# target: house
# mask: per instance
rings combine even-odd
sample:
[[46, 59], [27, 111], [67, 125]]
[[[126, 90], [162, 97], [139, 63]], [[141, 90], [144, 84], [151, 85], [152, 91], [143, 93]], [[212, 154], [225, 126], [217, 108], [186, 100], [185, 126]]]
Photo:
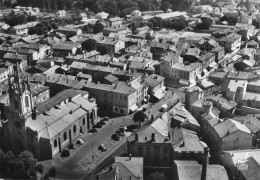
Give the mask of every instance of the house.
[[185, 93], [185, 108], [190, 111], [191, 109], [191, 105], [195, 102], [200, 99], [203, 99], [204, 97], [204, 91], [200, 88], [198, 86], [195, 86], [188, 88]]
[[222, 47], [224, 47], [226, 52], [230, 53], [236, 50], [239, 50], [241, 45], [242, 36], [234, 33], [232, 33], [225, 37], [221, 37], [223, 38], [217, 40]]
[[250, 149], [252, 146], [253, 135], [252, 135], [250, 130], [243, 124], [234, 120], [230, 119], [227, 119], [213, 126], [214, 132], [212, 135], [208, 135], [212, 137], [212, 144], [214, 144], [213, 153], [216, 157], [220, 157], [222, 151], [232, 150], [237, 149], [242, 149], [240, 150], [246, 149]]
[[7, 62], [12, 64], [9, 64], [10, 68], [8, 68], [11, 75], [12, 74], [13, 74], [15, 67], [16, 69], [17, 64], [18, 64], [21, 71], [24, 72], [27, 66], [28, 66], [27, 63], [27, 59], [25, 55], [16, 54], [10, 53], [6, 53], [3, 58], [4, 60], [9, 61]]
[[216, 85], [220, 85], [224, 82], [226, 77], [228, 74], [228, 72], [222, 71], [216, 71], [212, 73], [208, 76], [210, 81], [211, 81]]
[[65, 57], [69, 55], [69, 54], [74, 55], [76, 55], [78, 50], [82, 49], [80, 44], [66, 41], [62, 42], [61, 41], [53, 45], [52, 50], [53, 48], [53, 56], [60, 57]]
[[90, 179], [88, 180], [98, 180], [96, 179], [103, 180], [101, 179], [108, 180], [128, 179], [135, 180], [143, 180], [144, 169], [143, 164], [143, 157], [135, 157], [129, 156], [131, 157], [114, 157], [112, 161], [113, 163], [109, 165], [110, 166], [103, 169], [99, 172], [95, 173], [95, 175], [91, 175]]
[[145, 79], [143, 84], [146, 86], [148, 86], [148, 95], [152, 98], [154, 98], [158, 100], [162, 99], [164, 96], [166, 88], [164, 85], [164, 80], [165, 78], [161, 76], [154, 74], [149, 75], [148, 77], [144, 77]]
[[80, 29], [76, 29], [68, 27], [60, 27], [56, 30], [59, 32], [65, 35], [66, 35], [66, 37], [67, 39], [74, 36], [78, 36], [82, 34], [82, 30]]
[[202, 68], [202, 67], [201, 63], [195, 63], [187, 64], [176, 62], [171, 68], [171, 78], [178, 80], [181, 85], [188, 86], [196, 82], [197, 78], [201, 76]]
[[125, 37], [127, 34], [127, 28], [125, 27], [108, 27], [103, 30], [103, 35], [106, 36], [110, 36], [111, 34], [115, 34], [120, 37]]
[[107, 19], [107, 18], [109, 15], [110, 14], [103, 12], [101, 12], [97, 14], [94, 16], [98, 19]]
[[244, 24], [252, 24], [252, 17], [244, 13], [241, 14], [241, 15], [237, 17], [237, 23]]
[[230, 180], [234, 180], [236, 179], [240, 180], [259, 179], [260, 177], [260, 156], [259, 158], [260, 150], [258, 149], [248, 149], [246, 150], [236, 150], [224, 151], [222, 154], [222, 159], [223, 165], [227, 170]]
[[[216, 164], [207, 164], [209, 165], [201, 164], [203, 165], [200, 164], [196, 161], [185, 161], [175, 160], [174, 163], [173, 167], [174, 175], [173, 179], [176, 180], [219, 180], [229, 180], [229, 178], [227, 174], [227, 172], [223, 166]], [[207, 163], [209, 162], [204, 162]]]
[[21, 44], [14, 47], [16, 49], [25, 50], [23, 49], [33, 50], [37, 52], [37, 57], [36, 59], [34, 58], [33, 60], [43, 59], [44, 58], [49, 55], [51, 51], [51, 47], [47, 45], [43, 44], [36, 43], [33, 43], [29, 44]]
[[107, 27], [118, 27], [122, 26], [123, 18], [118, 17], [115, 17], [107, 19]]
[[221, 46], [217, 46], [215, 49], [211, 50], [212, 51], [210, 52], [215, 54], [215, 62], [218, 63], [225, 55], [225, 48]]
[[87, 90], [90, 94], [92, 96], [96, 98], [97, 102], [100, 106], [101, 109], [102, 107], [102, 111], [109, 113], [113, 112], [119, 114], [126, 115], [130, 114], [138, 109], [137, 102], [139, 102], [143, 100], [144, 99], [139, 99], [140, 95], [140, 90], [142, 90], [142, 86], [139, 85], [138, 91], [131, 85], [121, 81], [119, 81], [112, 85], [96, 83], [98, 84], [92, 83], [88, 83], [84, 85], [84, 89], [82, 90]]
[[133, 155], [135, 157], [144, 157], [144, 167], [170, 167], [172, 164], [172, 142], [169, 136], [169, 134], [167, 126], [168, 126], [166, 121], [159, 118], [150, 125], [134, 133], [127, 139], [128, 153]]
[[213, 94], [214, 89], [215, 85], [215, 84], [206, 78], [205, 78], [202, 80], [197, 82], [197, 86], [201, 88], [204, 92], [205, 97], [206, 96], [210, 96], [209, 95]]
[[244, 25], [241, 27], [237, 29], [239, 29], [238, 34], [240, 34], [242, 36], [242, 40], [245, 41], [247, 41], [251, 39], [255, 34], [255, 26], [254, 26], [251, 24], [246, 24], [248, 25]]
[[118, 78], [111, 74], [110, 74], [105, 77], [104, 78], [104, 83], [107, 84], [112, 85], [118, 82]]
[[[125, 48], [125, 42], [118, 39], [116, 39], [106, 38], [104, 41], [100, 42], [98, 42], [99, 45], [97, 46], [102, 45], [106, 46], [109, 51], [114, 54], [119, 53], [121, 52], [119, 51]], [[99, 48], [100, 47], [96, 48], [99, 49]]]
[[166, 54], [161, 58], [162, 63], [161, 61], [160, 66], [160, 75], [164, 77], [170, 77], [172, 76], [171, 71], [172, 71], [171, 69], [173, 65], [177, 62], [181, 62], [183, 61], [181, 56], [178, 53], [170, 52]]
[[200, 50], [209, 52], [210, 51], [216, 48], [218, 45], [217, 41], [216, 41], [213, 39], [202, 39], [202, 40], [198, 42], [198, 47], [199, 45]]
[[8, 79], [9, 74], [9, 70], [5, 68], [0, 68], [0, 81], [1, 83], [6, 80]]
[[198, 62], [202, 63], [203, 72], [206, 74], [208, 70], [209, 71], [216, 66], [215, 58], [215, 54], [210, 52], [208, 53], [204, 54], [206, 55], [201, 56], [198, 58]]
[[33, 27], [39, 23], [40, 22], [34, 21], [36, 22], [29, 22], [25, 24], [19, 25], [18, 25], [11, 27], [11, 33], [17, 35], [27, 35], [28, 33], [28, 29], [31, 27]]
[[60, 17], [65, 17], [66, 15], [66, 11], [64, 10], [58, 10], [56, 13], [57, 16]]

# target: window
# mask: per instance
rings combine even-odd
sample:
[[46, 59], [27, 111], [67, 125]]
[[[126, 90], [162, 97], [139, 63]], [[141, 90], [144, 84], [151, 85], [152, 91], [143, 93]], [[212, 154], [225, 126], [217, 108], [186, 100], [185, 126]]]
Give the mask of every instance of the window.
[[151, 147], [147, 147], [146, 151], [147, 153], [151, 153]]
[[58, 147], [57, 146], [57, 140], [55, 138], [54, 143], [54, 148]]
[[123, 114], [124, 114], [124, 110], [122, 109], [120, 109], [120, 113]]
[[15, 109], [18, 109], [19, 108], [18, 103], [18, 102], [15, 98], [14, 100], [14, 105]]
[[164, 153], [167, 153], [168, 152], [168, 148], [166, 147], [164, 147]]
[[138, 153], [141, 154], [143, 153], [143, 149], [140, 145], [140, 147], [138, 147]]
[[27, 109], [29, 107], [29, 103], [28, 96], [25, 96], [25, 105]]
[[73, 132], [76, 133], [76, 125], [74, 125], [73, 128]]
[[155, 147], [154, 151], [155, 153], [159, 153], [160, 152], [160, 148], [159, 147]]
[[118, 108], [116, 106], [115, 111], [118, 112]]
[[85, 125], [85, 118], [83, 118], [83, 125]]
[[64, 141], [68, 140], [67, 139], [67, 134], [68, 133], [64, 132], [63, 137]]

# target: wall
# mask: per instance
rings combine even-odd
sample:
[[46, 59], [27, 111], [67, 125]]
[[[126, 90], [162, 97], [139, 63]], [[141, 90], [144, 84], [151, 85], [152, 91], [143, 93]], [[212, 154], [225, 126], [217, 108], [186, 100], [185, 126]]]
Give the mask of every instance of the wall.
[[253, 136], [244, 132], [237, 130], [239, 131], [234, 132], [223, 138], [222, 143], [222, 150], [224, 151], [238, 149], [251, 149], [252, 147], [252, 142]]

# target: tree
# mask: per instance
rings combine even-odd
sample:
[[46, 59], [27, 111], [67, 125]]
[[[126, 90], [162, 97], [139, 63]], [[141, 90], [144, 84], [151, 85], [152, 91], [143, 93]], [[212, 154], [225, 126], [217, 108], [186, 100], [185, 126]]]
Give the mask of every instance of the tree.
[[253, 19], [252, 24], [253, 25], [254, 25], [256, 29], [259, 29], [260, 26], [258, 25], [260, 25], [258, 20], [257, 19]]
[[167, 12], [170, 7], [170, 5], [169, 1], [163, 1], [161, 8], [164, 12]]
[[30, 27], [28, 30], [28, 34], [31, 35], [38, 34], [38, 28], [36, 27]]
[[104, 27], [104, 25], [102, 23], [98, 22], [94, 25], [94, 33], [98, 33], [103, 31]]
[[82, 49], [87, 51], [96, 50], [97, 48], [97, 41], [93, 39], [88, 39], [82, 43]]
[[104, 8], [105, 12], [109, 13], [109, 15], [114, 16], [118, 15], [119, 13], [118, 14], [117, 4], [115, 0], [110, 0], [106, 2], [105, 1], [105, 5]]
[[164, 173], [154, 172], [156, 173], [152, 173], [148, 175], [147, 179], [152, 180], [166, 180], [166, 177]]
[[154, 27], [152, 22], [148, 22], [147, 25], [152, 31]]
[[56, 174], [57, 176], [57, 171], [55, 167], [52, 167], [49, 171], [49, 173], [48, 173], [51, 178], [52, 176], [55, 180]]
[[37, 164], [37, 167], [36, 168], [39, 173], [41, 173], [41, 175], [42, 175], [44, 168], [42, 164]]
[[110, 51], [106, 46], [101, 44], [101, 45], [98, 46], [97, 49], [101, 54], [102, 55], [109, 54], [110, 52]]
[[58, 24], [53, 22], [52, 24], [51, 22], [52, 29], [58, 29]]
[[212, 21], [208, 19], [203, 20], [201, 23], [199, 23], [197, 24], [195, 28], [198, 30], [209, 30], [210, 27], [212, 23]]
[[147, 119], [148, 119], [147, 115], [142, 111], [138, 111], [134, 114], [133, 119], [134, 121], [139, 123], [139, 127], [142, 121], [143, 122]]

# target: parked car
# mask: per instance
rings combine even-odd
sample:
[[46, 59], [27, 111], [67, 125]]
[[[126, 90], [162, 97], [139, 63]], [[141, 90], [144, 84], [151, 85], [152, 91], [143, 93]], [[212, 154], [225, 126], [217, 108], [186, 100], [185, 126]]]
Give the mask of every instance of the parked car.
[[107, 149], [105, 145], [103, 144], [101, 144], [98, 149], [102, 151], [103, 152], [107, 151]]
[[84, 141], [82, 139], [78, 139], [76, 142], [77, 144], [82, 145], [84, 144]]
[[63, 157], [67, 157], [71, 155], [70, 154], [69, 150], [63, 150], [61, 153], [62, 158]]
[[98, 130], [94, 128], [91, 129], [87, 132], [95, 133], [93, 132], [98, 132]]
[[120, 140], [120, 136], [117, 134], [113, 134], [111, 137], [113, 140], [118, 141]]
[[102, 124], [98, 123], [92, 127], [97, 128], [101, 128], [102, 126]]
[[103, 118], [104, 121], [108, 121], [109, 120], [109, 116], [108, 118], [107, 116]]
[[74, 149], [75, 147], [73, 143], [71, 143], [70, 145], [69, 143], [68, 149]]
[[162, 105], [160, 111], [163, 112], [167, 109], [168, 105], [167, 104], [163, 104], [165, 105]]
[[106, 121], [100, 121], [99, 123], [102, 125], [106, 125]]

